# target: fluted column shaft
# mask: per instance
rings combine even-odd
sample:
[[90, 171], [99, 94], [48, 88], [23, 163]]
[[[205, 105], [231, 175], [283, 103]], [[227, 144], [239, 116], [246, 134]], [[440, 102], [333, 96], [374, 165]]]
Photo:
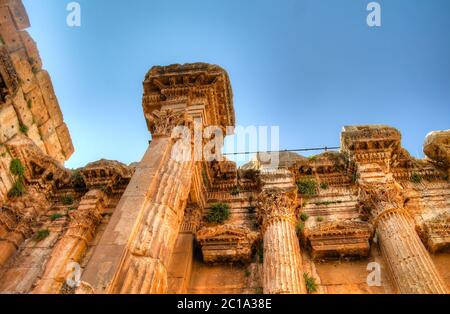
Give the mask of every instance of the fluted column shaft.
[[0, 213], [0, 267], [4, 265], [8, 261], [10, 257], [14, 255], [21, 244], [32, 235], [32, 221], [35, 219], [36, 213], [34, 209], [30, 207], [29, 212], [22, 213], [9, 209], [2, 209]]
[[263, 286], [265, 294], [296, 294], [305, 293], [305, 287], [302, 278], [302, 266], [299, 243], [295, 229], [296, 218], [295, 211], [295, 193], [278, 190], [269, 190], [262, 193], [259, 200], [260, 213], [262, 221], [262, 226], [264, 246], [263, 277]]
[[415, 230], [412, 223], [403, 207], [403, 200], [401, 192], [401, 188], [393, 179], [389, 179], [380, 183], [374, 183], [360, 182], [362, 200], [371, 207], [371, 211], [372, 221], [375, 226], [378, 237], [380, 241], [380, 247], [388, 265], [397, 288], [400, 293], [421, 294], [429, 293], [432, 294], [447, 293], [447, 289], [434, 264], [428, 252], [424, 246]]
[[193, 163], [190, 150], [178, 147], [173, 150], [174, 144], [173, 140], [166, 141], [168, 135], [155, 137], [154, 141], [165, 141], [173, 153], [162, 161], [159, 176], [155, 177], [154, 187], [156, 187], [149, 197], [149, 201], [141, 213], [131, 235], [126, 251], [119, 268], [109, 289], [109, 293], [139, 294], [166, 293], [168, 287], [167, 278], [167, 271], [182, 220], [190, 188], [193, 170]]
[[400, 293], [422, 294], [427, 293], [431, 293], [435, 294], [442, 293], [447, 293], [447, 289], [444, 283], [436, 269], [430, 256], [404, 212], [400, 210], [398, 211], [391, 211], [379, 218], [377, 229], [377, 233], [380, 240], [380, 244], [382, 252], [385, 257], [392, 274], [393, 279]]
[[77, 209], [71, 215], [71, 221], [66, 232], [54, 249], [46, 265], [44, 272], [33, 293], [46, 294], [55, 294], [59, 293], [65, 282], [69, 264], [73, 262], [80, 262], [87, 249], [89, 242], [93, 239], [96, 227], [100, 222], [102, 217], [101, 215], [105, 207], [106, 195], [101, 190], [92, 190], [83, 196]]

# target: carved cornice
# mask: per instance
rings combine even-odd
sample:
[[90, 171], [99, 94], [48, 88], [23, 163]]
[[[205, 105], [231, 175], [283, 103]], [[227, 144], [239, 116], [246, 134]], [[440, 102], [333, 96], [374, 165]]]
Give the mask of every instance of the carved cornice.
[[20, 160], [25, 165], [25, 179], [31, 183], [36, 184], [45, 190], [49, 190], [53, 188], [58, 188], [70, 182], [72, 176], [71, 172], [63, 167], [58, 161], [44, 153], [32, 140], [25, 136], [21, 135], [17, 135], [6, 144], [12, 156]]
[[204, 63], [196, 63], [192, 64], [161, 66], [154, 67], [147, 73], [144, 83], [143, 108], [146, 117], [155, 110], [159, 110], [162, 106], [177, 107], [182, 107], [187, 111], [192, 110], [202, 115], [205, 115], [206, 121], [202, 121], [210, 125], [216, 125], [224, 128], [228, 126], [234, 126], [235, 120], [233, 105], [233, 98], [230, 81], [227, 73], [221, 67]]
[[127, 183], [131, 177], [132, 171], [129, 167], [121, 163], [116, 161], [104, 160], [100, 160], [96, 162], [90, 163], [83, 168], [79, 170], [87, 187], [90, 189], [97, 188], [111, 188], [117, 184], [121, 182]]
[[323, 257], [360, 256], [366, 256], [369, 254], [370, 246], [370, 240], [373, 235], [373, 226], [369, 223], [361, 221], [334, 221], [330, 222], [325, 222], [315, 225], [314, 227], [305, 229], [304, 235], [310, 245], [312, 250], [312, 254], [314, 258]]
[[259, 235], [257, 232], [253, 231], [246, 227], [227, 224], [210, 227], [202, 227], [196, 234], [196, 238], [202, 248], [204, 262], [235, 262], [239, 261], [246, 262], [250, 261], [252, 252], [252, 247]]
[[377, 163], [384, 166], [389, 166], [394, 155], [401, 150], [401, 134], [397, 129], [383, 125], [364, 125], [362, 126], [345, 126], [341, 134], [341, 150], [349, 156], [350, 160], [359, 163]]
[[444, 212], [429, 220], [424, 222], [423, 228], [425, 233], [428, 248], [433, 252], [436, 252], [442, 249], [450, 246], [450, 213]]

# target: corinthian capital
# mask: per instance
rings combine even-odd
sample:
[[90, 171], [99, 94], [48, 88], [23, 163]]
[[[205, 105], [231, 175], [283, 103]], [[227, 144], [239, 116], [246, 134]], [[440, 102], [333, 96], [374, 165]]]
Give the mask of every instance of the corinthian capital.
[[361, 202], [367, 207], [370, 208], [370, 212], [372, 216], [376, 219], [384, 213], [388, 211], [398, 210], [403, 208], [403, 202], [402, 189], [400, 185], [394, 181], [390, 182], [382, 183], [370, 183], [364, 182], [360, 183], [360, 193], [359, 197]]
[[175, 111], [168, 109], [164, 110], [156, 110], [146, 115], [148, 125], [153, 137], [157, 137], [162, 136], [170, 137], [174, 128], [178, 126], [184, 126], [188, 125], [191, 121], [191, 119], [185, 111]]
[[259, 210], [258, 213], [259, 221], [261, 221], [264, 229], [270, 224], [277, 221], [286, 220], [291, 222], [295, 225], [296, 217], [296, 207], [297, 193], [295, 189], [291, 190], [287, 190], [278, 188], [274, 188], [265, 190], [261, 193], [258, 199], [258, 206]]

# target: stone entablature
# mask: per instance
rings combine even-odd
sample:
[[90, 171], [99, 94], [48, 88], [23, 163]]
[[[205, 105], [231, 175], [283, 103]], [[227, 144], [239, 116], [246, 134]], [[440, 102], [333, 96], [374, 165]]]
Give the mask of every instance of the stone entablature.
[[223, 127], [234, 126], [235, 122], [231, 85], [227, 73], [219, 66], [202, 63], [195, 63], [193, 64], [162, 66], [153, 67], [147, 74], [144, 81], [144, 88], [143, 107], [145, 115], [149, 124], [149, 129], [151, 132], [152, 127], [149, 121], [150, 114], [155, 110], [159, 110], [164, 107], [168, 107], [177, 110], [187, 110], [194, 117], [201, 118], [204, 125], [210, 125]]
[[312, 258], [318, 259], [354, 256], [357, 257], [367, 257], [370, 252], [370, 247], [373, 236], [373, 229], [372, 225], [366, 222], [360, 221], [345, 220], [343, 221], [323, 222], [305, 230], [304, 236], [311, 248]]

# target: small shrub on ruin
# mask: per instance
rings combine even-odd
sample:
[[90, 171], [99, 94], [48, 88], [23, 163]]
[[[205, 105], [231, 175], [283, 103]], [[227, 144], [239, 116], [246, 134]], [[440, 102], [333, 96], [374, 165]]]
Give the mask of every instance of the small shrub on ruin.
[[300, 220], [304, 222], [308, 220], [309, 216], [307, 213], [303, 212], [300, 214]]
[[316, 195], [317, 189], [317, 185], [316, 181], [309, 179], [301, 179], [296, 182], [298, 189], [299, 193], [303, 196], [309, 197], [307, 196], [312, 196]]
[[312, 293], [317, 292], [317, 284], [314, 278], [307, 273], [304, 273], [303, 275], [305, 282], [306, 288], [308, 293]]
[[422, 177], [417, 173], [415, 172], [411, 175], [410, 180], [411, 182], [416, 183], [420, 183], [422, 181]]
[[359, 178], [359, 175], [355, 172], [354, 174], [353, 172], [352, 179], [352, 183], [356, 183]]
[[8, 193], [8, 197], [13, 198], [15, 198], [23, 196], [25, 193], [25, 187], [22, 180], [20, 179], [18, 179], [14, 184]]
[[65, 195], [61, 196], [61, 200], [60, 198], [62, 204], [65, 205], [72, 205], [74, 203], [74, 199], [72, 195]]
[[317, 222], [323, 222], [324, 220], [325, 219], [321, 216], [318, 216], [316, 219]]
[[245, 277], [249, 277], [251, 274], [250, 270], [249, 269], [245, 269], [244, 272]]
[[59, 213], [55, 213], [53, 214], [49, 217], [51, 221], [54, 221], [65, 216], [64, 214]]
[[30, 109], [32, 108], [32, 101], [30, 98], [27, 102], [27, 106], [29, 110]]
[[209, 180], [209, 178], [208, 178], [206, 170], [203, 167], [202, 172], [202, 177], [204, 185], [208, 187], [210, 183]]
[[322, 190], [327, 190], [329, 187], [330, 186], [326, 183], [322, 183], [321, 182], [320, 187]]
[[27, 135], [29, 128], [24, 124], [20, 123], [19, 128], [20, 132], [23, 134]]
[[48, 237], [50, 235], [50, 231], [47, 229], [42, 229], [37, 232], [35, 237], [36, 241], [41, 241]]
[[296, 226], [296, 231], [299, 236], [303, 231], [305, 226], [303, 221], [299, 221]]
[[206, 220], [210, 223], [220, 224], [223, 223], [229, 218], [230, 214], [230, 208], [228, 204], [224, 203], [217, 203], [212, 205], [210, 210], [206, 218]]
[[235, 186], [231, 189], [230, 194], [234, 196], [238, 195], [241, 191], [239, 187], [237, 186]]
[[258, 262], [258, 263], [262, 264], [264, 259], [264, 248], [263, 241], [259, 241], [257, 244], [256, 249], [256, 254]]
[[21, 178], [24, 176], [25, 170], [24, 166], [23, 165], [19, 159], [12, 159], [10, 163], [10, 169], [11, 173], [19, 178]]

